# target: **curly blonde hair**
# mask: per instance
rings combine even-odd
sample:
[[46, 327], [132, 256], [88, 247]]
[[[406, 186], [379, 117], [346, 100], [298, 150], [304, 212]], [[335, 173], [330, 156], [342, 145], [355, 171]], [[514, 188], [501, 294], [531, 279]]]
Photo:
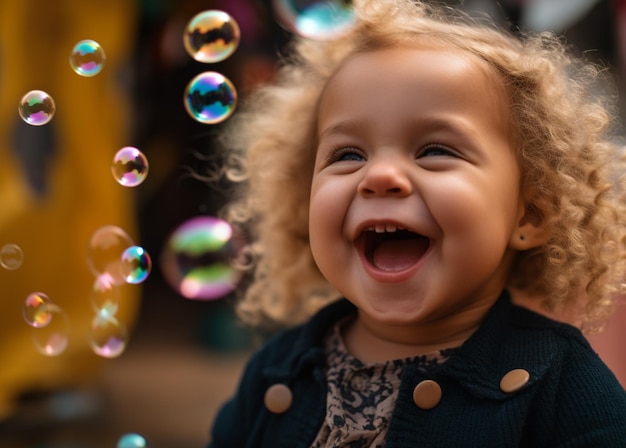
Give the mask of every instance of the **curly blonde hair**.
[[560, 39], [548, 33], [520, 36], [512, 35], [487, 22], [482, 23], [457, 10], [409, 0], [355, 0], [354, 5], [357, 22], [348, 33], [330, 41], [294, 40], [289, 57], [284, 59], [274, 81], [251, 94], [228, 124], [224, 142], [228, 157], [227, 174], [241, 186], [226, 210], [226, 219], [249, 230], [248, 262], [239, 266], [251, 276], [236, 307], [241, 318], [249, 323], [274, 322], [287, 325], [302, 321], [322, 305], [338, 297], [338, 293], [327, 283], [315, 265], [309, 246], [308, 219], [309, 195], [316, 144], [315, 128], [318, 100], [328, 80], [347, 57], [354, 54], [397, 46], [417, 47], [426, 43], [470, 53], [486, 62], [508, 91], [513, 139], [522, 172], [521, 189], [529, 214], [547, 230], [548, 240], [536, 249], [520, 253], [509, 277], [509, 286], [543, 297], [543, 304], [550, 310], [573, 306], [584, 322], [606, 318], [622, 285], [626, 264], [625, 247], [626, 213], [623, 200], [623, 157], [611, 138], [613, 112], [609, 96], [597, 94], [596, 87], [607, 71], [573, 57]]

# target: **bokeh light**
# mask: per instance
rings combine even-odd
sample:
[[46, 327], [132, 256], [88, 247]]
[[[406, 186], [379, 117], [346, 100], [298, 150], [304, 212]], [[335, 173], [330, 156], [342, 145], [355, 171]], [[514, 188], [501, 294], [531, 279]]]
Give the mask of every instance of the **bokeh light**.
[[96, 355], [105, 358], [115, 358], [121, 355], [125, 350], [127, 345], [128, 339], [126, 328], [114, 317], [106, 313], [98, 313], [92, 321], [90, 329], [90, 338], [89, 343], [92, 350]]
[[42, 328], [48, 325], [53, 318], [50, 305], [53, 304], [52, 300], [45, 294], [41, 292], [33, 292], [27, 296], [23, 304], [22, 311], [23, 317], [26, 323], [31, 326], [37, 328]]
[[134, 187], [141, 184], [146, 178], [148, 174], [149, 166], [146, 156], [138, 149], [132, 146], [128, 146], [120, 149], [115, 155], [112, 162], [111, 168], [113, 176], [120, 185], [128, 187]]
[[41, 90], [32, 90], [25, 94], [21, 100], [18, 108], [18, 112], [23, 121], [32, 126], [41, 126], [50, 122], [54, 116], [56, 109], [55, 103], [52, 97], [47, 93]]
[[233, 236], [233, 230], [228, 222], [214, 217], [206, 216], [201, 216], [189, 220], [180, 225], [170, 236], [161, 256], [160, 266], [166, 280], [171, 286], [183, 296], [190, 299], [209, 300], [220, 298], [226, 295], [233, 290], [239, 280], [239, 274], [232, 266], [232, 261], [237, 253], [237, 243]]
[[222, 122], [229, 118], [234, 113], [237, 102], [237, 94], [236, 89], [230, 80], [223, 75], [217, 72], [208, 71], [199, 74], [190, 81], [186, 88], [184, 96], [184, 105], [189, 115], [198, 122], [206, 124], [214, 124]]
[[148, 447], [146, 439], [142, 436], [138, 434], [134, 433], [129, 433], [122, 436], [118, 441], [116, 448], [144, 448]]
[[105, 52], [98, 42], [88, 39], [79, 42], [74, 46], [70, 55], [69, 60], [70, 65], [74, 72], [79, 75], [85, 77], [91, 77], [100, 73], [103, 68], [106, 58]]
[[22, 249], [17, 245], [12, 243], [8, 243], [3, 246], [0, 250], [0, 265], [5, 269], [9, 270], [13, 270], [17, 269], [21, 267], [24, 259], [24, 255]]
[[355, 17], [351, 1], [345, 0], [272, 0], [272, 5], [279, 23], [291, 32], [310, 39], [319, 40], [327, 40], [335, 38], [349, 31], [355, 23]]
[[196, 15], [190, 20], [185, 29], [183, 37], [184, 46], [189, 55], [198, 62], [207, 63], [216, 63], [224, 60], [235, 52], [240, 42], [240, 29], [236, 21], [228, 13], [218, 10], [207, 10]]
[[136, 284], [141, 283], [147, 279], [151, 271], [152, 264], [150, 255], [141, 246], [131, 246], [124, 251], [122, 255], [122, 274], [126, 282], [130, 284]]
[[47, 312], [52, 316], [49, 322], [46, 326], [32, 329], [33, 341], [37, 349], [41, 354], [52, 357], [62, 354], [68, 346], [70, 329], [69, 320], [67, 314], [58, 306], [54, 304], [47, 304]]
[[87, 263], [93, 274], [97, 277], [104, 275], [108, 281], [115, 285], [122, 285], [126, 283], [125, 277], [122, 272], [122, 255], [127, 248], [134, 245], [133, 241], [127, 233], [119, 227], [114, 225], [108, 225], [98, 228], [92, 235], [89, 242], [87, 254]]

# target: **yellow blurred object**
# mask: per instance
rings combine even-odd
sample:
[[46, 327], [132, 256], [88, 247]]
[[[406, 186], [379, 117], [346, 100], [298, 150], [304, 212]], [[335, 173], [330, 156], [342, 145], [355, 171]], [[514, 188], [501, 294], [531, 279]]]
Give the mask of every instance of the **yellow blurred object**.
[[[90, 385], [105, 360], [93, 354], [89, 344], [89, 328], [94, 315], [89, 298], [95, 278], [87, 266], [86, 255], [90, 236], [102, 225], [118, 225], [137, 242], [133, 191], [117, 184], [111, 175], [111, 161], [118, 149], [128, 144], [131, 109], [122, 84], [129, 71], [129, 60], [135, 39], [137, 4], [126, 0], [87, 2], [80, 0], [2, 0], [0, 4], [0, 247], [10, 242], [22, 248], [24, 255], [23, 265], [15, 270], [0, 269], [0, 419], [11, 415], [15, 397], [25, 391]], [[32, 337], [33, 330], [22, 317], [22, 306], [27, 295], [35, 291], [43, 292], [68, 315], [70, 324], [69, 346], [60, 356], [48, 357], [37, 352]], [[44, 90], [56, 102], [56, 114], [50, 123], [40, 127], [25, 125], [18, 116], [18, 105], [22, 96], [30, 90]], [[107, 55], [102, 73], [90, 78], [78, 76], [70, 67], [69, 56], [75, 44], [85, 38], [99, 42]], [[34, 188], [18, 151], [37, 152], [42, 136], [53, 137], [54, 150], [39, 160], [42, 171], [39, 175], [40, 189]], [[120, 308], [116, 317], [131, 330], [137, 315], [140, 293], [139, 286], [125, 286], [121, 289]]]

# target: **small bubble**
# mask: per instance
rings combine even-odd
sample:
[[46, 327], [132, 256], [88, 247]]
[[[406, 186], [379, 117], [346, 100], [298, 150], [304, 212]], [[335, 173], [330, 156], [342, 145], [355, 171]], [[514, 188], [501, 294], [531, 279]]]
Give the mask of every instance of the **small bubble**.
[[118, 440], [116, 448], [147, 448], [148, 446], [146, 439], [142, 436], [138, 434], [133, 433], [129, 433], [124, 435]]
[[125, 351], [127, 344], [127, 333], [125, 328], [115, 317], [102, 313], [98, 313], [94, 318], [91, 324], [90, 345], [94, 353], [99, 356], [105, 358], [114, 358], [119, 356]]
[[32, 90], [25, 94], [21, 100], [18, 108], [18, 112], [23, 121], [32, 126], [41, 126], [50, 122], [54, 116], [56, 109], [55, 103], [52, 97], [46, 92], [39, 90]]
[[183, 42], [186, 50], [191, 57], [197, 61], [204, 63], [215, 63], [224, 60], [234, 53], [238, 46], [240, 41], [240, 29], [237, 23], [228, 13], [217, 10], [207, 10], [194, 16], [188, 23], [183, 36]]
[[70, 65], [74, 72], [79, 75], [85, 77], [91, 77], [97, 75], [103, 68], [106, 57], [103, 48], [95, 41], [88, 39], [79, 42], [74, 46], [70, 55], [69, 60]]
[[22, 312], [24, 319], [28, 325], [37, 328], [42, 328], [48, 325], [52, 319], [51, 306], [53, 303], [51, 299], [45, 294], [41, 292], [33, 292], [27, 296], [23, 304]]
[[272, 5], [279, 22], [289, 31], [307, 38], [317, 40], [329, 40], [340, 36], [350, 30], [356, 21], [351, 1], [345, 0], [272, 0]]
[[16, 244], [9, 243], [4, 245], [0, 250], [0, 266], [8, 270], [13, 270], [18, 269], [22, 265], [24, 257], [22, 249]]
[[68, 345], [69, 331], [69, 321], [66, 313], [61, 308], [54, 304], [49, 304], [46, 311], [52, 316], [49, 323], [45, 327], [35, 328], [32, 329], [32, 335], [35, 346], [40, 353], [47, 356], [57, 356], [64, 352]]
[[191, 299], [210, 300], [220, 298], [231, 292], [239, 280], [239, 275], [233, 267], [231, 263], [237, 252], [237, 245], [233, 235], [233, 230], [229, 223], [218, 218], [207, 216], [201, 216], [189, 220], [180, 225], [170, 236], [162, 254], [160, 266], [167, 282], [184, 297]]
[[132, 246], [127, 248], [122, 255], [122, 274], [124, 277], [126, 282], [132, 284], [137, 284], [146, 280], [150, 273], [152, 264], [149, 254], [140, 246]]
[[111, 168], [113, 176], [120, 185], [128, 187], [134, 187], [141, 184], [147, 177], [149, 168], [148, 161], [144, 154], [138, 149], [130, 145], [119, 150], [114, 157]]
[[216, 124], [224, 121], [234, 113], [237, 102], [237, 93], [235, 87], [230, 80], [220, 73], [210, 71], [201, 73], [192, 79], [186, 88], [184, 98], [184, 105], [189, 115], [198, 122], [206, 124]]

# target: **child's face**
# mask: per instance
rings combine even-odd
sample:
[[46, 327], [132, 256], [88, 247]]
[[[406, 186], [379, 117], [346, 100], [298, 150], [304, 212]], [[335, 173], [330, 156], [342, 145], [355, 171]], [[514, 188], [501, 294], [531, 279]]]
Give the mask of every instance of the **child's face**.
[[312, 184], [310, 207], [310, 239], [313, 255], [321, 271], [334, 287], [360, 308], [361, 312], [374, 321], [392, 324], [417, 324], [462, 313], [479, 305], [491, 305], [502, 290], [514, 253], [510, 245], [523, 209], [520, 200], [520, 172], [507, 132], [508, 106], [504, 90], [477, 58], [443, 50], [395, 48], [357, 55], [345, 63], [330, 81], [320, 102], [318, 132], [319, 141]]

